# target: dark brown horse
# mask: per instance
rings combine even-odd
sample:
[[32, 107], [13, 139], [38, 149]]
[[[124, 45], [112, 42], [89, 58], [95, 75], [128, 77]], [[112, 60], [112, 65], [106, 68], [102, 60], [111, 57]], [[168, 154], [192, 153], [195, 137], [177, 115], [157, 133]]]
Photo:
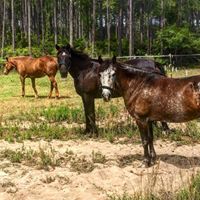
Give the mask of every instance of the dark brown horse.
[[[70, 47], [70, 45], [60, 47], [56, 45], [59, 68], [62, 77], [67, 77], [68, 71], [74, 80], [74, 84], [76, 91], [81, 97], [83, 102], [85, 114], [86, 122], [86, 128], [85, 132], [89, 132], [92, 133], [97, 131], [95, 120], [95, 111], [94, 98], [102, 98], [100, 87], [98, 71], [102, 59], [100, 57], [98, 60], [92, 59], [86, 54], [78, 51]], [[152, 60], [151, 63], [147, 62], [149, 64], [143, 64], [143, 68], [150, 68], [150, 70], [155, 70], [155, 64]], [[117, 89], [113, 91], [113, 97], [120, 97], [121, 95]], [[143, 60], [137, 62], [138, 65], [142, 65]]]
[[19, 57], [13, 57], [7, 58], [7, 62], [5, 64], [4, 74], [7, 75], [12, 69], [16, 69], [20, 76], [20, 78], [22, 86], [22, 94], [23, 98], [25, 95], [25, 79], [27, 78], [31, 78], [33, 90], [34, 90], [36, 99], [38, 97], [38, 93], [35, 86], [35, 78], [39, 78], [44, 76], [46, 75], [48, 76], [51, 83], [50, 93], [48, 94], [49, 99], [52, 95], [53, 88], [55, 88], [57, 98], [59, 97], [59, 93], [56, 80], [55, 79], [56, 74], [58, 69], [57, 58], [56, 58], [49, 56], [45, 56], [38, 58], [34, 58], [27, 56], [21, 56]]
[[155, 161], [156, 155], [153, 144], [153, 136], [152, 121], [181, 122], [186, 122], [200, 117], [200, 76], [195, 76], [184, 78], [168, 78], [158, 73], [152, 72], [138, 68], [131, 68], [117, 62], [114, 56], [113, 59], [104, 61], [101, 65], [100, 72], [100, 80], [102, 87], [102, 95], [106, 101], [108, 93], [112, 94], [112, 89], [114, 84], [117, 84], [122, 95], [127, 109], [131, 116], [135, 118], [140, 131], [142, 141], [144, 149], [144, 164], [148, 166]]

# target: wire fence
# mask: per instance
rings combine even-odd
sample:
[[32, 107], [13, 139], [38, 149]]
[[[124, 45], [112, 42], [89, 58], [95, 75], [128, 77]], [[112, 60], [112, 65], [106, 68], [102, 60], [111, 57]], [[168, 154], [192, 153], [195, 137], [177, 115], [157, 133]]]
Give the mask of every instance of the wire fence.
[[[134, 56], [136, 55], [130, 56], [118, 56], [117, 58], [121, 60], [126, 60], [140, 58], [146, 58], [155, 60], [162, 63], [164, 67], [168, 70], [175, 71], [173, 70], [178, 70], [178, 68], [183, 68], [187, 69], [190, 65], [195, 63], [196, 65], [200, 64], [200, 54], [170, 54], [166, 55], [140, 55]], [[0, 68], [2, 68], [2, 66], [5, 61], [6, 60], [2, 59], [0, 61]], [[111, 57], [103, 57], [103, 59], [106, 59]]]
[[[168, 76], [171, 77], [173, 76], [173, 72], [177, 72], [180, 69], [184, 70], [184, 77], [189, 76], [189, 67], [190, 69], [192, 65], [195, 66], [200, 66], [200, 54], [169, 54], [167, 55], [154, 55], [130, 56], [122, 56], [116, 57], [120, 60], [127, 60], [139, 58], [145, 58], [154, 60], [162, 63], [164, 67], [165, 71], [168, 71]], [[105, 59], [110, 57], [103, 57]]]
[[[191, 61], [192, 65], [194, 63], [200, 63], [200, 54], [169, 54], [167, 55], [147, 55], [139, 56], [141, 55], [135, 56], [120, 56], [116, 58], [123, 60], [139, 58], [149, 58], [154, 60], [159, 59], [165, 60], [164, 63], [169, 67], [173, 67], [175, 68], [184, 66], [185, 67], [189, 66]], [[102, 57], [105, 58], [109, 58], [107, 57]]]

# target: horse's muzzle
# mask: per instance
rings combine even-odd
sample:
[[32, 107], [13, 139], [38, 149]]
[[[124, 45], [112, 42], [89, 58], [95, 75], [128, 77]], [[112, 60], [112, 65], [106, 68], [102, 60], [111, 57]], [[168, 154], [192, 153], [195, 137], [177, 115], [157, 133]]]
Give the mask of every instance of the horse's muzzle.
[[107, 89], [103, 89], [102, 94], [103, 99], [105, 102], [109, 102], [111, 99], [111, 92]]
[[67, 78], [68, 74], [68, 70], [66, 66], [61, 64], [59, 68], [60, 74], [62, 79], [63, 78]]
[[4, 70], [3, 73], [4, 75], [8, 75], [9, 71], [8, 70]]

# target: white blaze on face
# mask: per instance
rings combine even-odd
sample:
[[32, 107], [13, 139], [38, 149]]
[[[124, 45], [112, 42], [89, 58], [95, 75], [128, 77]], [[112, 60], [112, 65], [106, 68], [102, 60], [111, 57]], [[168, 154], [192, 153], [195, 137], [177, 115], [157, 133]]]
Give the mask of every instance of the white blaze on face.
[[111, 64], [107, 69], [101, 72], [100, 73], [100, 80], [102, 88], [102, 95], [104, 99], [104, 100], [109, 101], [111, 96], [111, 91], [114, 87], [115, 77], [115, 70], [113, 66]]
[[62, 56], [65, 56], [67, 54], [64, 52], [63, 51]]

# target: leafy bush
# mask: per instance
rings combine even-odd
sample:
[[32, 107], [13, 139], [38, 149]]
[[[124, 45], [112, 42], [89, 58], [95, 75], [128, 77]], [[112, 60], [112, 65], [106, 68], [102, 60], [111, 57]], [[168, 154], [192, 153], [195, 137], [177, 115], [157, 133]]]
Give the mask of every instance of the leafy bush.
[[161, 31], [158, 31], [157, 34], [157, 38], [155, 42], [154, 48], [155, 48], [157, 52], [160, 52], [160, 45], [162, 41], [164, 49], [164, 54], [170, 54], [168, 53], [175, 54], [181, 54], [198, 53], [200, 49], [199, 43], [200, 45], [200, 39], [196, 37], [195, 36], [189, 29], [188, 27], [177, 27], [174, 25], [172, 26], [167, 27]]

